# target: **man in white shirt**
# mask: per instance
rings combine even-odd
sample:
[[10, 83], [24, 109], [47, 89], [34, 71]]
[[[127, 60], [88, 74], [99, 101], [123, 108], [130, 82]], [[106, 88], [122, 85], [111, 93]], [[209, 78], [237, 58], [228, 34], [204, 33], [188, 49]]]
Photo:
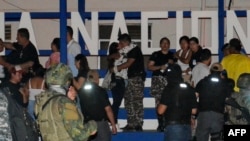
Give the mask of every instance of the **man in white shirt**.
[[76, 77], [78, 73], [78, 71], [75, 65], [75, 56], [81, 53], [81, 48], [79, 44], [79, 43], [76, 42], [73, 38], [73, 29], [69, 26], [67, 26], [67, 63], [70, 68], [72, 72], [74, 77]]
[[208, 49], [204, 49], [201, 51], [201, 55], [200, 58], [201, 62], [200, 62], [193, 68], [192, 73], [192, 78], [191, 83], [192, 81], [192, 86], [195, 87], [198, 82], [206, 76], [208, 76], [210, 72], [209, 67], [211, 63], [211, 51]]

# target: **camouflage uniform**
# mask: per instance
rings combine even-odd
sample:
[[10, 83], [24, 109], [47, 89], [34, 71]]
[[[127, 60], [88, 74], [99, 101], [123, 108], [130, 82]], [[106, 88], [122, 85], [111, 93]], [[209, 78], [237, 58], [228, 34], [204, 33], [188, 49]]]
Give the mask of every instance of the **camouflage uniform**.
[[[232, 96], [240, 106], [244, 107], [248, 109], [249, 112], [250, 110], [250, 73], [246, 73], [241, 75], [237, 81], [237, 87], [241, 88], [239, 92], [235, 92]], [[238, 109], [234, 107], [230, 107], [229, 116], [229, 124], [240, 125], [245, 125], [249, 123], [243, 118], [239, 118], [237, 117], [241, 116], [241, 111]]]
[[[54, 66], [47, 71], [45, 77], [45, 81], [49, 88], [50, 89], [36, 96], [36, 100], [35, 111], [36, 115], [38, 115], [37, 121], [40, 127], [41, 134], [44, 141], [87, 141], [89, 137], [92, 132], [96, 131], [97, 127], [96, 123], [93, 121], [91, 121], [86, 124], [83, 123], [83, 116], [79, 111], [76, 105], [73, 101], [66, 97], [66, 90], [69, 86], [69, 80], [73, 78], [71, 71], [67, 66], [63, 64], [58, 65]], [[42, 109], [44, 105], [51, 97], [55, 97], [49, 101], [47, 105]], [[57, 97], [54, 96], [58, 95]]]
[[166, 76], [158, 75], [160, 76], [152, 76], [151, 87], [151, 97], [152, 95], [155, 99], [156, 111], [157, 118], [158, 120], [158, 124], [157, 131], [159, 131], [163, 132], [165, 127], [165, 119], [164, 115], [159, 115], [157, 112], [158, 105], [160, 102], [162, 95], [162, 93], [164, 89], [167, 84], [167, 80]]
[[8, 108], [7, 110], [8, 106], [8, 101], [4, 94], [1, 91], [0, 96], [0, 141], [12, 141], [11, 129], [10, 128], [9, 121]]
[[144, 113], [143, 106], [143, 97], [144, 97], [143, 93], [144, 87], [144, 83], [143, 79], [139, 76], [137, 77], [129, 78], [128, 81], [128, 85], [126, 88], [124, 97], [125, 103], [125, 108], [127, 112], [128, 118], [127, 116], [128, 126], [136, 127], [134, 126], [142, 126], [143, 122], [143, 117]]
[[151, 86], [151, 97], [152, 95], [155, 99], [156, 105], [159, 104], [160, 98], [161, 100], [161, 95], [164, 89], [167, 84], [167, 80], [166, 77], [160, 75], [158, 76], [154, 76], [152, 77]]

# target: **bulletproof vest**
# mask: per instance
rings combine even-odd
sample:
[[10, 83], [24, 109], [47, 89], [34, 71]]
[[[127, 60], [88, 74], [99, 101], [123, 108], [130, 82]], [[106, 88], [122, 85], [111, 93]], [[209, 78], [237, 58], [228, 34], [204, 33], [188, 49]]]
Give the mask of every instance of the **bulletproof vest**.
[[[49, 140], [58, 141], [72, 141], [72, 139], [66, 130], [63, 123], [62, 115], [60, 115], [58, 110], [59, 106], [59, 104], [58, 104], [62, 98], [67, 98], [64, 96], [59, 96], [52, 98], [54, 99], [49, 99], [56, 95], [62, 95], [54, 91], [44, 91], [46, 92], [42, 92], [40, 95], [36, 96], [35, 114], [37, 115], [37, 119], [38, 125], [40, 129], [41, 134], [44, 141], [51, 141]], [[49, 101], [49, 102], [46, 101], [50, 100]]]

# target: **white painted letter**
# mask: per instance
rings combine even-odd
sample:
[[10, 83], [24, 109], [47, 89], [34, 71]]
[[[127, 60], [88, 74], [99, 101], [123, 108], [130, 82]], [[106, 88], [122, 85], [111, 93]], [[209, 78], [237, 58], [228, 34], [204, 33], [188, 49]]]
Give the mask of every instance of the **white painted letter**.
[[247, 27], [246, 34], [245, 34], [243, 29], [234, 11], [227, 11], [227, 41], [230, 41], [230, 39], [234, 38], [233, 36], [234, 30], [241, 41], [242, 44], [246, 52], [249, 53], [250, 51], [249, 44], [250, 46], [250, 26], [249, 28], [250, 20], [250, 12], [248, 9], [247, 14], [247, 25], [248, 25]]
[[207, 47], [205, 48], [209, 48], [213, 54], [218, 54], [218, 12], [216, 11], [192, 11], [191, 15], [192, 19], [191, 18], [192, 22], [192, 36], [198, 37], [198, 30], [199, 32], [198, 27], [199, 27], [198, 23], [198, 19], [201, 18], [211, 18], [211, 30], [212, 28], [211, 35], [212, 35], [211, 40], [212, 44], [211, 42], [211, 47]]
[[91, 55], [98, 55], [98, 12], [91, 12], [91, 21], [92, 29], [91, 27], [92, 33], [92, 40], [90, 37], [85, 26], [79, 13], [80, 12], [71, 12], [71, 26], [74, 31], [74, 38], [77, 42], [79, 38], [78, 31], [79, 30], [82, 35], [86, 45]]
[[183, 11], [177, 11], [176, 14], [176, 50], [179, 50], [180, 49], [179, 42], [180, 37], [183, 36]]
[[167, 11], [165, 12], [141, 12], [141, 47], [143, 54], [153, 54], [151, 53], [160, 49], [158, 48], [149, 48], [148, 45], [148, 19], [153, 18], [166, 18], [164, 19], [168, 18], [168, 13]]
[[[4, 42], [5, 38], [5, 16], [3, 12], [0, 12], [0, 37]], [[0, 52], [0, 55], [5, 55], [5, 51], [3, 50], [4, 51]]]
[[125, 18], [123, 12], [116, 12], [113, 25], [110, 39], [109, 45], [113, 42], [117, 42], [119, 30], [120, 29], [122, 34], [124, 33], [128, 33], [128, 30], [126, 24]]

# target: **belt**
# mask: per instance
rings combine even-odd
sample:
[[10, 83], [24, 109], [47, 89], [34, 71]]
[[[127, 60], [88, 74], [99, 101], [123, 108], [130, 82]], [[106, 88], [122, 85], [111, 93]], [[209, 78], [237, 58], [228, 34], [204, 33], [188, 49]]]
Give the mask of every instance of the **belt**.
[[167, 123], [166, 121], [166, 126], [169, 125], [173, 125], [182, 124], [180, 125], [191, 124], [187, 121], [168, 121]]

